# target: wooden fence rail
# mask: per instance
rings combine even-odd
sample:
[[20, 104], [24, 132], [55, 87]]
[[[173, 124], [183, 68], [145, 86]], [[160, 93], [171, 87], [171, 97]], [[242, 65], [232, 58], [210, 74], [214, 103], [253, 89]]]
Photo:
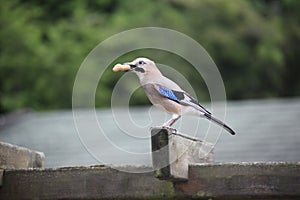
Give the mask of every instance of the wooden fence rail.
[[[43, 169], [44, 157], [43, 153], [4, 143], [0, 143], [0, 199], [120, 199], [244, 199], [300, 199], [300, 162], [290, 163], [273, 162], [269, 163], [224, 163], [219, 164], [213, 163], [213, 152], [210, 144], [165, 129], [155, 128], [151, 130], [153, 158], [153, 168], [147, 167], [127, 166], [130, 171], [140, 172], [149, 171], [145, 173], [127, 173], [126, 167], [118, 168], [102, 165], [98, 166], [72, 167], [49, 169]], [[205, 157], [199, 157], [199, 153], [203, 154]]]
[[[173, 182], [169, 180], [161, 180], [156, 178], [153, 172], [143, 173], [127, 173], [105, 166], [74, 167], [68, 168], [46, 169], [6, 169], [3, 174], [2, 181], [2, 186], [0, 186], [0, 199], [175, 199], [186, 199], [190, 198], [201, 199], [206, 199], [210, 198], [219, 199], [227, 198], [244, 199], [248, 198], [257, 199], [300, 199], [300, 163], [230, 163], [228, 164], [207, 164], [193, 165], [189, 166], [189, 177], [187, 181], [183, 182]], [[142, 171], [138, 166], [136, 171]], [[130, 167], [132, 171], [133, 166]]]

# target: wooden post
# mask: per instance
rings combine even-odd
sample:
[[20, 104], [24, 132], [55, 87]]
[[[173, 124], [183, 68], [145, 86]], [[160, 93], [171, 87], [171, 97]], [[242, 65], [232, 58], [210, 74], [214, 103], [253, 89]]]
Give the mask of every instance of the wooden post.
[[152, 156], [153, 167], [157, 178], [170, 180], [177, 181], [183, 181], [188, 179], [188, 167], [190, 164], [201, 163], [213, 163], [213, 148], [212, 144], [208, 143], [184, 134], [175, 132], [173, 130], [157, 127], [151, 129]]
[[4, 170], [2, 169], [0, 169], [0, 188], [2, 186], [3, 180], [3, 176]]

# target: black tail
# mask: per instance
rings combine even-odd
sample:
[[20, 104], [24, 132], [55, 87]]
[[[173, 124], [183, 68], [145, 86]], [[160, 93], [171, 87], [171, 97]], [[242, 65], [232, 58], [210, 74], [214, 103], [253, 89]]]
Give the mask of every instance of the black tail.
[[206, 118], [212, 121], [221, 126], [229, 132], [230, 134], [235, 135], [235, 131], [233, 130], [227, 125], [218, 119], [209, 114], [206, 113], [204, 114]]

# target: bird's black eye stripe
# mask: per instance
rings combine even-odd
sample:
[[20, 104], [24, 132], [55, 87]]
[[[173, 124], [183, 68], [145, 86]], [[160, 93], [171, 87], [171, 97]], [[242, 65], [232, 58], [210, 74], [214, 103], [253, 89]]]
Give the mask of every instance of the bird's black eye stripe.
[[146, 63], [143, 61], [139, 61], [138, 64], [140, 65], [144, 65]]

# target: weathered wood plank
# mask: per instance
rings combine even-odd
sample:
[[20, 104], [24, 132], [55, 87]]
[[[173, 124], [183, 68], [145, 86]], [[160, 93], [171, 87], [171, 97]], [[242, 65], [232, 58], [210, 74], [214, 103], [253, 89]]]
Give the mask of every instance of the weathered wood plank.
[[169, 129], [159, 128], [161, 127], [151, 128], [152, 160], [153, 166], [156, 171], [156, 176], [161, 179], [165, 179], [175, 181], [184, 181], [188, 179], [188, 168], [189, 164], [198, 163], [213, 163], [213, 148], [211, 144], [189, 136], [184, 134], [175, 132]]
[[155, 169], [156, 177], [161, 178], [167, 177], [171, 177], [169, 163], [170, 157], [168, 144], [169, 146], [169, 131], [165, 129], [157, 129], [155, 128], [151, 130], [151, 136], [152, 156], [152, 160], [153, 168]]
[[44, 163], [45, 156], [44, 153], [36, 151], [31, 150], [26, 148], [14, 145], [8, 143], [0, 142], [0, 168], [7, 169], [11, 168], [15, 169], [22, 168], [39, 168], [43, 167]]
[[3, 176], [4, 170], [2, 169], [0, 169], [0, 188], [2, 186], [3, 182]]
[[189, 180], [185, 183], [176, 183], [175, 186], [176, 191], [181, 192], [182, 196], [205, 197], [228, 197], [232, 198], [234, 197], [243, 199], [247, 198], [262, 199], [291, 199], [300, 197], [300, 163], [232, 163], [230, 164], [207, 164], [193, 165], [189, 167]]
[[122, 172], [106, 166], [94, 166], [92, 167], [79, 167], [54, 169], [34, 170], [6, 170], [5, 173], [2, 187], [0, 187], [0, 199], [127, 199], [141, 199], [153, 197], [171, 199], [174, 195], [174, 191], [172, 183], [154, 178], [153, 173], [130, 173]]
[[[208, 198], [218, 199], [300, 199], [300, 163], [239, 163], [232, 164], [203, 164], [193, 165], [189, 167], [189, 180], [185, 182], [174, 182], [156, 179], [153, 173], [131, 173], [121, 172], [106, 166], [77, 167], [69, 168], [49, 169], [5, 170], [2, 186], [0, 188], [0, 199], [210, 199]], [[142, 171], [137, 166], [137, 171]]]

